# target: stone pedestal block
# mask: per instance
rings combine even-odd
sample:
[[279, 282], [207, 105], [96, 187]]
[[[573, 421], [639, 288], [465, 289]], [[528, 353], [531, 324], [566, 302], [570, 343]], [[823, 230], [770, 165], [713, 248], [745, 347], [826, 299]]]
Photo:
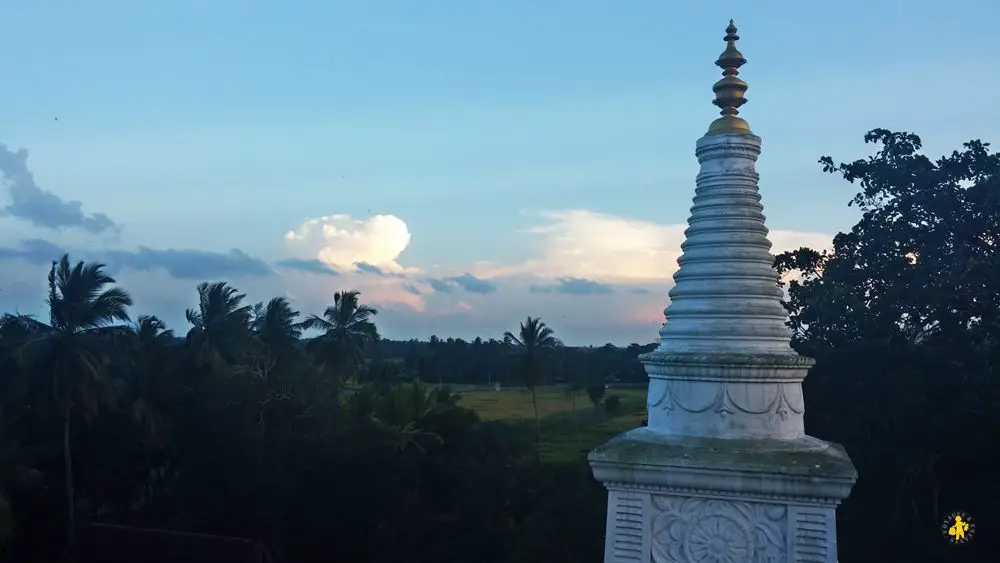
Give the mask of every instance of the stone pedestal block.
[[836, 563], [837, 557], [835, 508], [848, 496], [858, 474], [841, 446], [806, 436], [795, 440], [748, 439], [744, 440], [666, 436], [643, 427], [619, 436], [591, 453], [589, 460], [595, 476], [609, 491], [605, 555], [605, 563]]

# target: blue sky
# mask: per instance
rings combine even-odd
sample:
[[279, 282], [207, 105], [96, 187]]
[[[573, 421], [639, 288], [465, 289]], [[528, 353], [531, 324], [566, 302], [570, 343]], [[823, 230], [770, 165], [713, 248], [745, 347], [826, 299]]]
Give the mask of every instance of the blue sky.
[[[51, 244], [78, 258], [105, 260], [137, 298], [137, 312], [156, 313], [184, 331], [183, 308], [194, 304], [194, 284], [201, 279], [227, 279], [257, 300], [286, 293], [303, 312], [319, 309], [337, 289], [356, 288], [382, 309], [381, 326], [389, 337], [498, 335], [528, 314], [540, 315], [571, 343], [651, 341], [659, 324], [697, 174], [694, 144], [718, 111], [710, 104], [724, 28], [730, 17], [739, 25], [750, 102], [742, 112], [765, 144], [758, 170], [774, 246], [820, 245], [854, 223], [850, 186], [822, 174], [815, 160], [827, 153], [842, 161], [869, 155], [861, 136], [875, 126], [921, 134], [928, 154], [939, 155], [974, 137], [996, 142], [1000, 129], [995, 23], [1000, 15], [996, 1], [759, 2], [567, 1], [242, 1], [8, 0], [0, 4], [3, 86], [0, 90], [0, 142], [5, 145], [0, 206], [10, 206], [0, 225], [0, 310], [38, 311]], [[32, 173], [28, 195], [50, 191], [49, 206], [14, 199], [18, 161]], [[358, 271], [355, 262], [374, 264], [383, 274]], [[340, 274], [315, 273], [317, 260]]]

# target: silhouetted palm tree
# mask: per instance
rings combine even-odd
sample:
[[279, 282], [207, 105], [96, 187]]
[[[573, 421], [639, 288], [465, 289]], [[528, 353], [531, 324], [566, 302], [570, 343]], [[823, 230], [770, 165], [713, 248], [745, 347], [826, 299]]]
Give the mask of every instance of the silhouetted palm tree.
[[423, 452], [427, 445], [444, 443], [441, 436], [436, 433], [424, 430], [424, 424], [428, 416], [441, 410], [453, 407], [457, 404], [458, 397], [440, 388], [430, 389], [416, 379], [408, 385], [395, 387], [377, 395], [369, 406], [371, 410], [366, 415], [367, 420], [384, 433], [400, 451], [412, 446]]
[[394, 387], [398, 385], [403, 372], [403, 366], [397, 361], [377, 359], [368, 364], [366, 371], [366, 380], [371, 383], [381, 392], [387, 392]]
[[566, 384], [565, 393], [566, 397], [571, 401], [572, 414], [577, 441], [580, 442], [579, 422], [577, 408], [577, 400], [580, 394], [586, 391], [586, 383], [579, 372], [574, 371], [570, 374], [568, 383]]
[[307, 330], [313, 329], [320, 330], [323, 334], [309, 342], [308, 347], [310, 352], [321, 367], [335, 376], [346, 380], [357, 375], [363, 363], [363, 352], [366, 347], [379, 339], [377, 328], [371, 318], [377, 314], [377, 310], [359, 302], [360, 291], [346, 291], [334, 293], [334, 304], [326, 309], [321, 317], [313, 314], [300, 324], [301, 328]]
[[286, 358], [298, 351], [302, 328], [297, 319], [300, 313], [294, 309], [285, 297], [276, 297], [264, 304], [258, 304], [254, 307], [252, 324], [254, 333], [260, 344], [265, 348], [265, 353], [276, 358]]
[[536, 388], [553, 364], [555, 349], [563, 344], [554, 336], [554, 331], [538, 318], [528, 317], [520, 325], [518, 337], [509, 331], [505, 332], [503, 338], [506, 345], [515, 347], [515, 352], [519, 355], [518, 372], [524, 384], [531, 392], [533, 410], [536, 427], [536, 439], [541, 442], [540, 421], [538, 411]]
[[158, 443], [165, 439], [166, 425], [164, 413], [168, 408], [174, 385], [180, 382], [170, 381], [171, 369], [177, 348], [175, 335], [162, 320], [154, 316], [141, 315], [128, 329], [127, 354], [130, 363], [128, 378], [129, 393], [127, 397], [128, 403], [127, 407], [136, 420], [143, 424], [150, 439]]
[[202, 282], [197, 287], [199, 302], [198, 309], [187, 309], [185, 318], [193, 325], [186, 337], [194, 352], [196, 364], [214, 369], [230, 368], [238, 363], [250, 343], [250, 323], [253, 311], [252, 306], [243, 304], [246, 295], [224, 282]]
[[121, 287], [108, 287], [116, 283], [115, 279], [105, 274], [103, 264], [79, 262], [71, 266], [68, 255], [63, 255], [61, 259], [53, 262], [48, 276], [49, 290], [47, 300], [50, 316], [50, 324], [36, 323], [33, 328], [34, 336], [26, 345], [38, 373], [49, 372], [52, 378], [53, 394], [62, 410], [63, 420], [63, 450], [66, 497], [68, 550], [75, 549], [75, 499], [72, 454], [72, 421], [75, 406], [80, 405], [85, 419], [93, 419], [102, 404], [113, 404], [117, 398], [107, 380], [106, 358], [111, 349], [111, 335], [106, 329], [116, 322], [126, 322], [130, 319], [127, 310], [133, 303], [130, 294]]

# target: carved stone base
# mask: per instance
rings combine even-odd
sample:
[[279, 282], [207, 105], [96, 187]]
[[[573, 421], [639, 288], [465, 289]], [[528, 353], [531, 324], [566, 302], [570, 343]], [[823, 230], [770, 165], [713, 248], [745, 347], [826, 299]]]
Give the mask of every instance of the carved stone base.
[[609, 492], [605, 554], [604, 563], [837, 563], [835, 508], [849, 494], [858, 475], [842, 447], [810, 437], [794, 440], [735, 440], [665, 436], [642, 427], [615, 438], [590, 454], [589, 459], [595, 477], [604, 483]]

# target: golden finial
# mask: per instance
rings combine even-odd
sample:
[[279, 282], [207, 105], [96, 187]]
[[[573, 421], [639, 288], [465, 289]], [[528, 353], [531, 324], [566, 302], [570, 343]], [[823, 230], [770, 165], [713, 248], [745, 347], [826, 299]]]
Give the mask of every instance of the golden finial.
[[747, 62], [735, 45], [738, 40], [737, 29], [731, 19], [724, 38], [727, 43], [726, 48], [719, 57], [715, 64], [723, 69], [723, 77], [712, 86], [717, 98], [712, 103], [721, 109], [721, 117], [712, 122], [708, 131], [707, 135], [734, 134], [752, 135], [748, 122], [738, 116], [738, 108], [748, 101], [744, 96], [749, 84], [738, 77], [740, 67]]

